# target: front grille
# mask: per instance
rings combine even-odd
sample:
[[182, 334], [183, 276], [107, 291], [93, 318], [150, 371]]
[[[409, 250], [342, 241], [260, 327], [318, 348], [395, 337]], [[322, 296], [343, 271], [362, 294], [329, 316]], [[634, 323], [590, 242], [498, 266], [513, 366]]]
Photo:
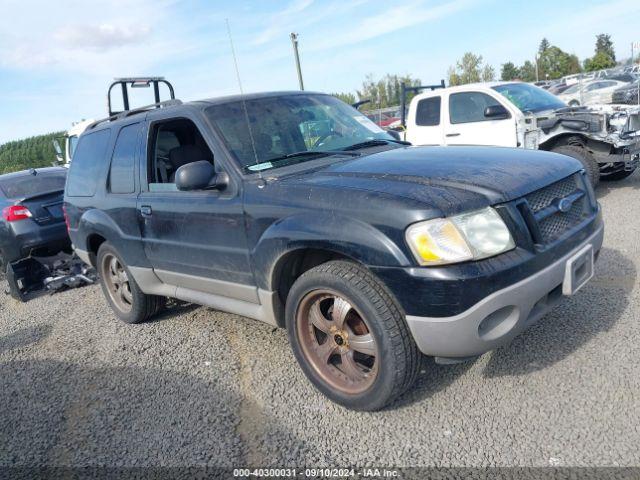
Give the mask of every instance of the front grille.
[[558, 239], [565, 233], [592, 215], [594, 209], [584, 182], [586, 181], [581, 174], [576, 174], [534, 192], [525, 197], [527, 213], [525, 219], [531, 231], [532, 237], [536, 243], [549, 244]]
[[585, 218], [583, 215], [583, 208], [580, 202], [576, 202], [567, 213], [560, 212], [549, 217], [539, 222], [539, 227], [545, 243], [549, 243], [558, 238], [566, 231], [579, 223]]
[[550, 205], [555, 199], [563, 198], [572, 193], [576, 190], [576, 182], [574, 176], [572, 176], [565, 179], [538, 190], [526, 196], [526, 199], [534, 213], [535, 213]]

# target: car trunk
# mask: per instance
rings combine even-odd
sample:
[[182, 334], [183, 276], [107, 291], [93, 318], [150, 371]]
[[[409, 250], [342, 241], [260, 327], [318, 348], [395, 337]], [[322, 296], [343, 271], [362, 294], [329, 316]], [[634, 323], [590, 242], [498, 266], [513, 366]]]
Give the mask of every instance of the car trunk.
[[24, 206], [31, 212], [33, 220], [40, 225], [48, 225], [64, 221], [63, 204], [63, 190], [55, 190], [57, 191], [46, 192], [14, 200], [14, 204]]

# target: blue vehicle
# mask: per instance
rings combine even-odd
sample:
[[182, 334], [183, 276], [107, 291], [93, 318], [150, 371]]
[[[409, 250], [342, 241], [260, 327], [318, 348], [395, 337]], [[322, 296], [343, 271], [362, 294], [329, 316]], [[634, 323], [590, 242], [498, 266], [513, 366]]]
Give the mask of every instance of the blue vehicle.
[[0, 209], [2, 213], [0, 220], [0, 268], [4, 274], [9, 264], [34, 255], [51, 255], [64, 250], [70, 251], [71, 247], [63, 216], [63, 195], [67, 169], [59, 167], [52, 167], [26, 170], [0, 176]]
[[185, 103], [174, 100], [118, 113], [87, 128], [79, 140], [66, 184], [65, 204], [70, 236], [77, 254], [97, 268], [105, 298], [117, 316], [129, 324], [145, 321], [161, 310], [169, 296], [267, 322], [287, 329], [295, 357], [311, 382], [332, 400], [351, 409], [378, 410], [408, 389], [417, 376], [421, 354], [434, 356], [439, 363], [458, 363], [504, 345], [546, 313], [566, 295], [573, 295], [591, 278], [603, 237], [603, 221], [593, 191], [579, 162], [563, 155], [533, 150], [479, 147], [413, 147], [395, 139], [353, 108], [328, 95], [304, 92], [287, 92], [244, 95]]

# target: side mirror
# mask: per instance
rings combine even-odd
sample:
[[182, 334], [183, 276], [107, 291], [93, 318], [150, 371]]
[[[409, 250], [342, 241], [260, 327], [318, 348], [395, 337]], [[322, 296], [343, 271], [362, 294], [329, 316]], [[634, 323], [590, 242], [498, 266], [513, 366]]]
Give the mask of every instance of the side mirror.
[[212, 164], [207, 159], [186, 164], [178, 168], [175, 175], [175, 183], [178, 190], [183, 191], [188, 191], [210, 189], [223, 189], [228, 183], [228, 175], [224, 173], [217, 174]]
[[56, 158], [59, 163], [64, 163], [64, 159], [61, 147], [57, 139], [53, 139], [53, 143], [54, 149], [56, 153]]
[[500, 105], [492, 105], [485, 108], [484, 113], [484, 117], [493, 119], [498, 120], [510, 118], [510, 114], [509, 113], [504, 106]]

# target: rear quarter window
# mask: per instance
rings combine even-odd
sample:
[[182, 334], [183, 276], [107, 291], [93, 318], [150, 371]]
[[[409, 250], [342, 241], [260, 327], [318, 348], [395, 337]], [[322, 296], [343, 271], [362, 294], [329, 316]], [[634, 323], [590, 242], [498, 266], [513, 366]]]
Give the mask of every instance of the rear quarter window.
[[441, 100], [441, 96], [438, 96], [420, 100], [417, 105], [416, 112], [416, 125], [421, 126], [436, 126], [440, 124]]
[[111, 133], [110, 128], [96, 132], [82, 135], [79, 140], [70, 169], [68, 176], [66, 192], [68, 196], [92, 196], [95, 194], [101, 171], [104, 164]]
[[138, 137], [140, 130], [141, 124], [137, 123], [123, 127], [120, 131], [117, 138], [111, 162], [109, 178], [110, 189], [110, 193], [123, 194], [133, 193], [135, 189], [135, 164], [136, 152], [138, 144]]

